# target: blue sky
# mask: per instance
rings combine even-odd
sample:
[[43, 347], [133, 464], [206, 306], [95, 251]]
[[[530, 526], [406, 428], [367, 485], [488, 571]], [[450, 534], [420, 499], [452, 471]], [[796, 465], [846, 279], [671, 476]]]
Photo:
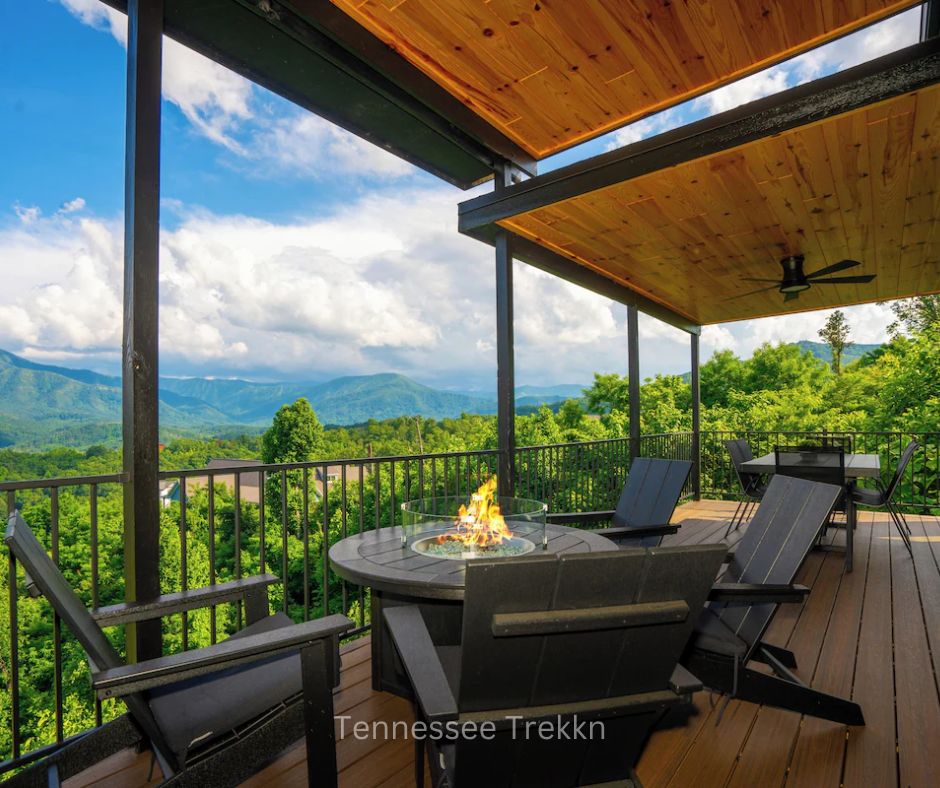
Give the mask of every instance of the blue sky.
[[[487, 247], [456, 234], [456, 204], [469, 196], [321, 120], [170, 41], [164, 54], [161, 286], [161, 369], [164, 374], [238, 376], [259, 379], [324, 379], [338, 375], [398, 371], [435, 385], [486, 390], [495, 386], [492, 256]], [[0, 293], [0, 346], [37, 360], [114, 372], [119, 368], [125, 58], [123, 17], [95, 0], [37, 0], [5, 4], [0, 39], [0, 254], [6, 281]], [[517, 380], [533, 384], [589, 381], [592, 372], [625, 370], [625, 311], [619, 306], [517, 263], [516, 286]], [[558, 156], [542, 169], [607, 150], [875, 56], [916, 40], [920, 12], [916, 10]], [[705, 355], [725, 346], [747, 356], [760, 341], [813, 339], [826, 312], [707, 328], [702, 340]], [[687, 337], [650, 319], [642, 320], [642, 373], [683, 372], [689, 366]], [[857, 341], [880, 341], [887, 323], [884, 308], [871, 305], [849, 310]]]

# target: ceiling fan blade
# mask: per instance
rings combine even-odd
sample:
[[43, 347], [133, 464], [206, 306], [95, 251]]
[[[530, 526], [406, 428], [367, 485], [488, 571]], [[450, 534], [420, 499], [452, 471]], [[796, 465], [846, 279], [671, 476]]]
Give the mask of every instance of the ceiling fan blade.
[[784, 302], [786, 302], [798, 299], [800, 293], [796, 292], [789, 292], [784, 294]]
[[861, 265], [862, 264], [858, 261], [846, 259], [806, 275], [806, 279], [813, 279], [817, 277], [824, 276]]
[[741, 277], [739, 281], [770, 283], [778, 284], [780, 280], [776, 279], [759, 278], [747, 277]]
[[824, 279], [816, 280], [812, 282], [813, 286], [820, 284], [848, 284], [855, 283], [860, 284], [872, 282], [876, 277], [876, 275], [860, 275], [856, 276], [833, 277]]
[[723, 301], [729, 301], [733, 300], [778, 288], [779, 284], [775, 282], [774, 284], [769, 287], [762, 288], [735, 295], [728, 298], [723, 299]]

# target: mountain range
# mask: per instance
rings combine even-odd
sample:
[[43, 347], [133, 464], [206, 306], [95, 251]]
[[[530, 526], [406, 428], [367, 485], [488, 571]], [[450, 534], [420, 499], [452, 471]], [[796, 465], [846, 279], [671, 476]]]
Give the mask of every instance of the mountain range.
[[[492, 414], [496, 412], [495, 396], [489, 392], [449, 391], [432, 388], [399, 374], [385, 373], [372, 375], [343, 377], [320, 383], [287, 382], [264, 383], [233, 379], [191, 378], [160, 378], [160, 412], [161, 440], [180, 436], [229, 435], [264, 430], [280, 406], [306, 396], [324, 424], [338, 426], [413, 414], [436, 419], [457, 417], [462, 413]], [[86, 446], [95, 443], [118, 444], [121, 436], [121, 379], [94, 372], [37, 363], [0, 349], [0, 445], [30, 448], [53, 445]], [[519, 386], [516, 390], [517, 412], [528, 413], [543, 404], [555, 406], [569, 398], [579, 398], [585, 386], [578, 383], [547, 386]], [[796, 345], [828, 362], [832, 359], [827, 344], [803, 340]], [[847, 364], [880, 346], [860, 344], [847, 347], [842, 363]]]
[[[414, 414], [436, 419], [457, 417], [462, 413], [495, 414], [496, 398], [484, 394], [433, 389], [400, 374], [386, 373], [373, 375], [342, 377], [322, 383], [262, 383], [233, 379], [189, 378], [160, 378], [160, 419], [162, 440], [178, 436], [260, 431], [268, 425], [279, 407], [300, 397], [308, 398], [323, 424], [339, 426]], [[93, 372], [36, 363], [0, 349], [0, 446], [87, 445], [93, 443], [117, 443], [121, 433], [121, 379]], [[580, 396], [583, 385], [565, 384], [545, 387], [520, 386], [517, 390], [517, 408], [522, 411]]]

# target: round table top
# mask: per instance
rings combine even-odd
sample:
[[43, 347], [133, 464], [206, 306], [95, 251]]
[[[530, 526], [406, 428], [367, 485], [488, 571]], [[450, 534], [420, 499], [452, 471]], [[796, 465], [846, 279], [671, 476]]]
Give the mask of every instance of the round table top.
[[[419, 598], [463, 600], [466, 560], [450, 560], [419, 554], [401, 545], [402, 527], [394, 527], [369, 531], [348, 537], [334, 544], [329, 551], [330, 562], [337, 575], [350, 582], [380, 590]], [[551, 524], [546, 524], [547, 546], [544, 552], [536, 549], [532, 556], [543, 552], [554, 554], [618, 550], [614, 542], [590, 531]]]

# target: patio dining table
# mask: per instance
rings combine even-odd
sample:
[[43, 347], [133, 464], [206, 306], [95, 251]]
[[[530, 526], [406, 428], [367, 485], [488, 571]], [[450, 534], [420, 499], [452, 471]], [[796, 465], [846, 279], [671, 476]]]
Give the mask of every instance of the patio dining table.
[[[857, 512], [855, 504], [850, 493], [850, 487], [858, 478], [879, 478], [881, 473], [880, 458], [878, 454], [846, 454], [845, 459], [846, 497], [845, 495], [846, 521], [845, 569], [849, 573], [853, 568], [854, 532], [857, 522]], [[766, 475], [775, 473], [776, 465], [775, 454], [772, 452], [745, 462], [741, 466], [742, 472]]]

